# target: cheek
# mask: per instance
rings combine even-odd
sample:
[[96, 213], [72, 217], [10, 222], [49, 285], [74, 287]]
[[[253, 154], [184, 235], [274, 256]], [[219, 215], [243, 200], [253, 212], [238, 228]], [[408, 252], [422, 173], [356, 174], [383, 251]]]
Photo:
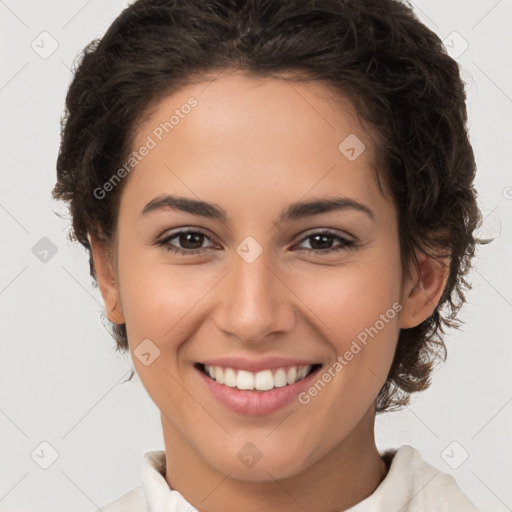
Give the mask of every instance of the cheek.
[[[175, 408], [187, 403], [189, 398], [175, 382], [179, 369], [179, 353], [183, 344], [202, 323], [197, 314], [201, 301], [215, 281], [210, 270], [210, 278], [197, 266], [190, 265], [174, 266], [164, 264], [155, 250], [134, 250], [120, 252], [119, 265], [119, 276], [121, 283], [121, 301], [127, 329], [129, 346], [134, 364], [144, 386], [157, 405], [164, 411], [171, 402]], [[141, 354], [150, 353], [149, 361], [145, 361]]]
[[132, 261], [133, 265], [131, 273], [126, 264], [121, 293], [123, 309], [125, 316], [127, 327], [135, 336], [154, 339], [156, 343], [169, 345], [173, 339], [179, 340], [180, 327], [190, 321], [190, 315], [212, 287], [211, 270], [208, 274], [195, 265], [175, 267], [158, 264], [138, 264]]
[[310, 316], [333, 350], [332, 358], [333, 364], [341, 356], [342, 360], [334, 373], [344, 377], [336, 379], [337, 383], [334, 387], [341, 386], [353, 390], [366, 388], [369, 395], [377, 391], [383, 385], [392, 362], [399, 333], [400, 291], [401, 273], [398, 252], [390, 247], [385, 260], [382, 256], [385, 252], [380, 251], [380, 256], [368, 259], [342, 267], [319, 271], [303, 276], [295, 282], [294, 288], [307, 305], [311, 312]]
[[400, 269], [397, 263], [390, 261], [386, 264], [380, 264], [375, 261], [354, 262], [349, 265], [329, 268], [325, 267], [305, 273], [294, 279], [294, 289], [325, 327], [326, 336], [331, 339], [339, 338], [341, 343], [348, 337], [354, 337], [365, 328], [371, 326], [379, 319], [381, 314], [385, 314], [400, 297]]

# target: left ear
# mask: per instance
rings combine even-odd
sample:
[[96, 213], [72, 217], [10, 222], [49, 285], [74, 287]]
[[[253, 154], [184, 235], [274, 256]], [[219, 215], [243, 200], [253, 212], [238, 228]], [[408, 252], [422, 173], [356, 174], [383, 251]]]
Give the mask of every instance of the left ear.
[[446, 282], [449, 274], [449, 258], [442, 258], [436, 259], [419, 250], [415, 250], [416, 256], [419, 265], [419, 269], [413, 264], [412, 277], [405, 280], [403, 291], [403, 308], [400, 321], [400, 328], [411, 328], [418, 325], [432, 315], [438, 304], [445, 287]]

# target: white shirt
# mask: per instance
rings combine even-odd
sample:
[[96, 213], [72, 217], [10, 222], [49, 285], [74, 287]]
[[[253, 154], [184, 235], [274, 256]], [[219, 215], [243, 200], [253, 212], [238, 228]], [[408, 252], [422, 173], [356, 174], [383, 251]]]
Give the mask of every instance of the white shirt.
[[[404, 445], [397, 450], [388, 450], [380, 455], [391, 458], [391, 464], [387, 475], [371, 495], [344, 512], [388, 512], [392, 511], [409, 512], [478, 512], [476, 508], [461, 491], [453, 476], [439, 470], [425, 462], [418, 451], [409, 445]], [[170, 488], [164, 477], [166, 466], [166, 451], [151, 451], [144, 454], [141, 471], [141, 486], [130, 491], [117, 500], [106, 505], [95, 512], [159, 512], [198, 512], [178, 491]]]

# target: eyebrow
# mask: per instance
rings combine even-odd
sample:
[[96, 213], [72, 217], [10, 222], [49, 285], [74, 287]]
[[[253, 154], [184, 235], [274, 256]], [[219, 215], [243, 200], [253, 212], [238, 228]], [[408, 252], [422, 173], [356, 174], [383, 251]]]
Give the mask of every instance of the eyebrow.
[[[354, 210], [366, 214], [371, 220], [375, 220], [375, 214], [369, 207], [356, 200], [346, 197], [336, 197], [332, 197], [315, 199], [308, 201], [297, 202], [290, 205], [282, 211], [279, 217], [279, 222], [284, 222], [298, 220], [320, 214], [336, 211], [341, 211]], [[224, 223], [228, 223], [228, 215], [226, 211], [217, 205], [200, 200], [165, 194], [156, 197], [144, 206], [142, 213], [143, 216], [156, 211], [166, 209], [171, 209], [181, 211], [206, 218], [215, 219]]]

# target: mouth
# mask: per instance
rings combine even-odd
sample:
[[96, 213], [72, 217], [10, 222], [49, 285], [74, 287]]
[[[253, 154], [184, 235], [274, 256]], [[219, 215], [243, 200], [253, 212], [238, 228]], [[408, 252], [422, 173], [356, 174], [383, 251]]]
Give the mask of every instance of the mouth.
[[208, 365], [201, 363], [197, 363], [193, 365], [209, 379], [224, 387], [231, 388], [241, 391], [247, 391], [255, 393], [260, 392], [268, 392], [276, 389], [294, 387], [294, 385], [303, 380], [308, 378], [322, 367], [321, 363], [306, 365], [294, 365], [262, 370], [257, 372], [253, 372], [246, 370], [227, 367]]

